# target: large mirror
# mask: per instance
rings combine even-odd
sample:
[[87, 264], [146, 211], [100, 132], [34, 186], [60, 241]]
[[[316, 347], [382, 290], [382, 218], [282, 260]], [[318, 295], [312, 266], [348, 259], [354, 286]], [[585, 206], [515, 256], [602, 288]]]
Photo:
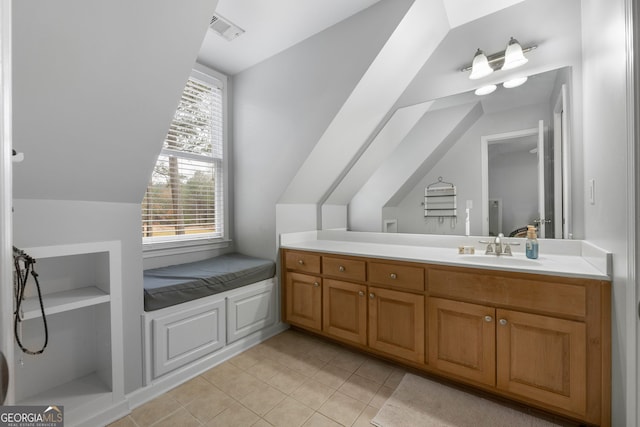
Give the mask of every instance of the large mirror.
[[[389, 155], [349, 204], [349, 229], [408, 233], [492, 235], [519, 236], [522, 229], [534, 223], [538, 226], [540, 238], [571, 238], [570, 186], [571, 112], [572, 68], [565, 67], [530, 76], [522, 86], [507, 89], [501, 85], [490, 95], [478, 96], [471, 92], [430, 101], [419, 106], [403, 107], [415, 111], [424, 110]], [[443, 215], [438, 215], [436, 199], [428, 196], [430, 190], [453, 185], [455, 194]], [[393, 184], [401, 174], [400, 155], [404, 151], [405, 160], [419, 158], [419, 167]], [[382, 203], [372, 201], [389, 186], [395, 186]], [[374, 214], [368, 226], [365, 220], [372, 210], [381, 211]], [[392, 116], [387, 125], [395, 125]], [[396, 162], [395, 169], [387, 165]], [[394, 116], [402, 114], [401, 107]]]

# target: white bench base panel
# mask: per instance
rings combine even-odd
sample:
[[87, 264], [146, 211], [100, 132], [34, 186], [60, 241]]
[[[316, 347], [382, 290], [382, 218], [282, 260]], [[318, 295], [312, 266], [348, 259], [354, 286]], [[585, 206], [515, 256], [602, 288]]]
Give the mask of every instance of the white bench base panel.
[[195, 362], [202, 358], [222, 349], [228, 344], [273, 325], [276, 319], [276, 289], [274, 277], [266, 280], [229, 291], [181, 304], [150, 312], [144, 313], [145, 349], [145, 385], [175, 370]]

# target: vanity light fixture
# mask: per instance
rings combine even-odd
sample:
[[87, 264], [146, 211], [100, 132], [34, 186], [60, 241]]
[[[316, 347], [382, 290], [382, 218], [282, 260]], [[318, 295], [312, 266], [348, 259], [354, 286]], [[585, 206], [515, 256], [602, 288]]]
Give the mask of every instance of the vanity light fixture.
[[529, 77], [523, 76], [525, 77], [520, 77], [514, 78], [504, 82], [503, 85], [506, 88], [514, 88], [520, 86], [526, 82], [528, 78]]
[[493, 92], [497, 89], [497, 86], [493, 84], [489, 84], [491, 85], [486, 85], [479, 88], [475, 90], [474, 94], [480, 96], [484, 95], [487, 95]]
[[473, 80], [484, 77], [499, 69], [504, 70], [509, 70], [525, 64], [529, 60], [523, 55], [537, 48], [536, 44], [523, 49], [515, 38], [511, 37], [508, 43], [505, 51], [495, 53], [488, 56], [480, 49], [477, 50], [474, 56], [472, 64], [461, 69], [461, 71], [466, 72], [471, 71], [469, 78]]

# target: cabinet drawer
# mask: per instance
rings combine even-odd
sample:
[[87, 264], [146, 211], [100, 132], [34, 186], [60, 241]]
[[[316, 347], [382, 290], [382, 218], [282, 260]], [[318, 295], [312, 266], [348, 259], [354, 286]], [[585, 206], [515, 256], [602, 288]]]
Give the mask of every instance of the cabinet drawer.
[[303, 252], [295, 252], [287, 251], [285, 258], [285, 265], [287, 269], [295, 270], [313, 273], [320, 273], [320, 256]]
[[584, 286], [541, 280], [535, 280], [527, 278], [507, 277], [492, 274], [470, 273], [440, 269], [428, 269], [429, 290], [432, 295], [443, 296], [456, 299], [468, 299], [493, 305], [502, 305], [569, 316], [584, 317], [586, 313], [586, 290]]
[[322, 259], [322, 268], [323, 274], [347, 279], [362, 281], [366, 281], [366, 261], [323, 256]]
[[406, 265], [374, 262], [369, 262], [368, 267], [369, 281], [372, 283], [381, 284], [406, 289], [420, 291], [424, 291], [424, 268]]

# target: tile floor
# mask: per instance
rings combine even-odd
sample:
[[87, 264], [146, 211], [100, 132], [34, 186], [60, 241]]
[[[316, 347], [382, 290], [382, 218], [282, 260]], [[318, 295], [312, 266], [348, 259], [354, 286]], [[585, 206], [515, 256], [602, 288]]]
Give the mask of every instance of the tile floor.
[[288, 330], [244, 352], [132, 411], [130, 415], [114, 423], [109, 427], [127, 427], [254, 426], [258, 427], [279, 426], [369, 426], [372, 419], [400, 382], [405, 372], [399, 367], [295, 331]]

